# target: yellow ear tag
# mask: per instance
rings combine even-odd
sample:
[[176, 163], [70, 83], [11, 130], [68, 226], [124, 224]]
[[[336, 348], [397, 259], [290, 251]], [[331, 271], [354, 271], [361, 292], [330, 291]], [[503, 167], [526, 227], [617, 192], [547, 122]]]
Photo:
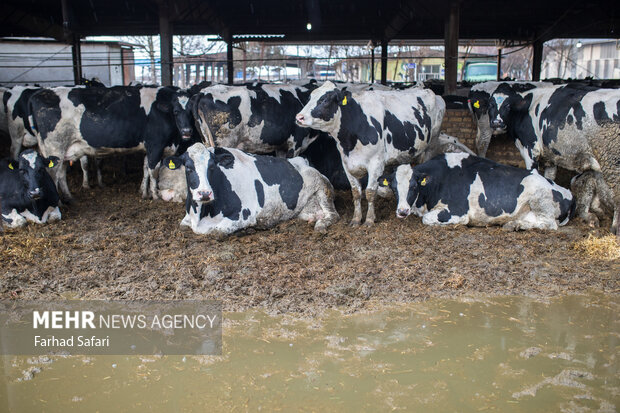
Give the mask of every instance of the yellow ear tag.
[[388, 180], [386, 179], [384, 179], [382, 183], [383, 183], [383, 186], [388, 186], [389, 184]]
[[176, 169], [176, 166], [172, 160], [170, 160], [168, 165], [169, 169], [173, 170]]
[[342, 102], [342, 106], [347, 105], [347, 97], [345, 96]]
[[421, 186], [425, 186], [426, 184], [426, 176], [420, 183]]
[[473, 105], [476, 109], [480, 108], [480, 104], [478, 100], [476, 101], [475, 101]]
[[51, 168], [55, 167], [54, 166], [54, 162], [50, 160], [48, 167]]
[[12, 164], [13, 163], [9, 163], [8, 165], [9, 169], [14, 170], [14, 168]]

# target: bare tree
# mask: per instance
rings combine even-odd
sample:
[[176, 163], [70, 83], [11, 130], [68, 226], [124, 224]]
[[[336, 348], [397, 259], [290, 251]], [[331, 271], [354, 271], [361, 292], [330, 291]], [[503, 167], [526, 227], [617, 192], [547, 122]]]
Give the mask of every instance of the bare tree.
[[159, 49], [160, 49], [158, 36], [130, 36], [126, 37], [123, 37], [122, 40], [132, 44], [136, 45], [144, 51], [147, 55], [150, 62], [150, 77], [149, 82], [154, 84], [158, 83], [156, 65], [156, 60], [159, 55]]

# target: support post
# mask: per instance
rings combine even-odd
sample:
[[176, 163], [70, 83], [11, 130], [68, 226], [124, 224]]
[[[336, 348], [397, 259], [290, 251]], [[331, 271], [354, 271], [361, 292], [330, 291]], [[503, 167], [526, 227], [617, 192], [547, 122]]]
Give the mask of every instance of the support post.
[[456, 94], [457, 80], [458, 54], [459, 24], [459, 3], [456, 1], [451, 1], [450, 5], [449, 14], [447, 17], [445, 25], [445, 53], [444, 57], [445, 67], [445, 79], [444, 94], [449, 95]]
[[381, 42], [381, 84], [386, 85], [387, 83], [387, 68], [388, 60], [387, 56], [388, 50], [388, 41], [384, 39]]
[[161, 84], [164, 86], [172, 86], [173, 57], [172, 50], [172, 31], [169, 16], [169, 10], [166, 2], [161, 2], [159, 8], [159, 21], [160, 43], [161, 65]]
[[533, 51], [532, 74], [532, 81], [540, 81], [541, 68], [542, 64], [543, 41], [540, 39], [538, 39], [533, 42]]
[[499, 81], [501, 80], [501, 74], [502, 56], [502, 48], [499, 48], [498, 50], [497, 63], [497, 75], [496, 80]]
[[227, 40], [227, 77], [228, 85], [233, 85], [234, 81], [234, 77], [233, 56], [233, 50], [232, 35], [228, 33]]
[[73, 33], [72, 38], [72, 60], [74, 79], [74, 83], [79, 86], [82, 82], [83, 75], [82, 71], [81, 50], [81, 44], [79, 35]]
[[374, 83], [375, 81], [375, 51], [374, 44], [371, 49], [371, 62], [370, 66], [371, 72], [371, 82], [369, 83]]

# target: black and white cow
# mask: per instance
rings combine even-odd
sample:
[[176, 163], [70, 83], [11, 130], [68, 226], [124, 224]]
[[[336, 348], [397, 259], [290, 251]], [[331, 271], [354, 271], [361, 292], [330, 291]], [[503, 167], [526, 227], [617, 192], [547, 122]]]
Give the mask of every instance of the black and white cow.
[[186, 214], [180, 225], [190, 227], [194, 232], [204, 234], [229, 234], [247, 227], [270, 228], [283, 221], [297, 218], [316, 223], [314, 228], [318, 231], [324, 231], [339, 218], [333, 203], [333, 188], [327, 179], [312, 167], [303, 159], [298, 157], [290, 159], [248, 154], [237, 149], [216, 147], [205, 147], [201, 142], [191, 146], [183, 155], [166, 158], [163, 163], [169, 168], [176, 169], [182, 165], [185, 167], [188, 190], [186, 205]]
[[512, 136], [528, 169], [535, 167], [540, 163], [553, 167], [544, 174], [551, 179], [555, 177], [555, 167], [559, 166], [569, 170], [580, 172], [591, 170], [599, 171], [600, 167], [592, 152], [590, 139], [599, 133], [604, 123], [609, 121], [620, 122], [620, 89], [599, 89], [586, 86], [571, 84], [534, 89], [522, 92], [516, 92], [511, 88], [501, 84], [491, 97], [489, 108], [490, 124], [495, 134], [507, 132]]
[[[602, 89], [576, 84], [568, 84], [518, 93], [501, 87], [496, 90], [492, 97], [489, 112], [491, 119], [491, 127], [497, 132], [507, 131], [513, 137], [527, 168], [535, 167], [539, 164], [545, 166], [545, 176], [554, 179], [557, 166], [580, 173], [587, 171], [601, 172], [606, 184], [612, 188], [616, 202], [612, 228], [612, 232], [616, 232], [620, 213], [620, 120], [620, 89]], [[590, 185], [597, 185], [596, 181], [592, 179]], [[583, 195], [577, 192], [574, 196], [578, 198]], [[586, 213], [582, 218], [589, 220]], [[587, 208], [579, 210], [587, 213]]]
[[193, 114], [202, 135], [207, 142], [212, 141], [217, 146], [237, 148], [248, 152], [262, 154], [277, 152], [291, 157], [297, 155], [305, 149], [316, 136], [316, 132], [295, 125], [295, 115], [303, 106], [303, 99], [307, 100], [309, 93], [305, 86], [281, 85], [256, 83], [239, 86], [214, 85], [206, 88], [192, 97]]
[[31, 132], [28, 118], [29, 114], [28, 101], [33, 94], [41, 90], [41, 87], [21, 86], [16, 86], [7, 90], [3, 95], [3, 103], [6, 113], [7, 128], [11, 139], [11, 145], [10, 154], [13, 159], [17, 159], [22, 146], [31, 147], [37, 144], [36, 137]]
[[[190, 139], [193, 127], [188, 93], [173, 87], [119, 87], [108, 88], [64, 88], [44, 89], [32, 95], [29, 101], [32, 127], [36, 133], [40, 149], [45, 156], [56, 156], [63, 160], [73, 161], [85, 155], [98, 157], [135, 151], [146, 151], [143, 179], [141, 189], [143, 198], [148, 197], [149, 189], [153, 199], [157, 199], [157, 172], [165, 150], [179, 144], [182, 139]], [[65, 198], [72, 199], [67, 185], [65, 164], [61, 162], [56, 169], [55, 180]]]
[[489, 106], [491, 97], [501, 84], [515, 92], [527, 91], [535, 88], [552, 87], [553, 83], [545, 82], [508, 81], [504, 82], [491, 81], [474, 85], [469, 92], [468, 104], [477, 126], [477, 134], [475, 142], [477, 155], [484, 157], [485, 156], [493, 134], [493, 130], [490, 125], [489, 114]]
[[465, 153], [447, 153], [417, 166], [401, 165], [390, 175], [383, 176], [378, 180], [381, 185], [391, 187], [398, 200], [396, 215], [403, 219], [411, 213], [422, 217], [422, 222], [427, 225], [443, 225], [458, 224], [475, 226], [502, 225], [507, 229], [522, 230], [535, 228], [544, 229], [555, 229], [567, 223], [574, 212], [575, 204], [570, 191], [541, 176], [536, 170], [527, 170], [500, 164], [490, 160]]
[[341, 156], [344, 169], [351, 185], [355, 210], [351, 225], [359, 225], [362, 219], [360, 178], [368, 174], [368, 184], [365, 192], [368, 203], [368, 209], [365, 224], [370, 226], [375, 222], [374, 199], [378, 187], [377, 180], [387, 165], [404, 163], [413, 161], [433, 137], [438, 136], [445, 109], [445, 101], [429, 90], [414, 88], [401, 91], [369, 91], [354, 93], [340, 89], [331, 82], [327, 82], [312, 92], [310, 100], [296, 116], [297, 123], [301, 126], [316, 129], [330, 134], [336, 141]]
[[28, 221], [42, 224], [48, 221], [58, 220], [62, 217], [58, 207], [59, 197], [55, 185], [47, 170], [55, 166], [59, 160], [55, 157], [44, 158], [35, 151], [30, 149], [20, 153], [17, 161], [6, 159], [0, 160], [0, 199], [2, 219], [5, 224], [11, 228], [22, 226]]

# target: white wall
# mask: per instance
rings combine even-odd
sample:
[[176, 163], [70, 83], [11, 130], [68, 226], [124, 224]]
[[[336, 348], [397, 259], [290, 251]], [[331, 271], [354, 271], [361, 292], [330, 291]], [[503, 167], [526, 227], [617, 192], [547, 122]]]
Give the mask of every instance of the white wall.
[[[70, 85], [74, 83], [72, 63], [71, 46], [50, 41], [49, 42], [13, 40], [1, 40], [0, 45], [0, 84], [11, 86], [18, 84], [32, 84], [37, 83], [43, 86], [55, 86]], [[104, 43], [82, 43], [82, 55], [83, 77], [89, 79], [95, 77], [99, 78], [106, 86], [123, 85], [123, 75], [120, 46], [111, 45]]]

